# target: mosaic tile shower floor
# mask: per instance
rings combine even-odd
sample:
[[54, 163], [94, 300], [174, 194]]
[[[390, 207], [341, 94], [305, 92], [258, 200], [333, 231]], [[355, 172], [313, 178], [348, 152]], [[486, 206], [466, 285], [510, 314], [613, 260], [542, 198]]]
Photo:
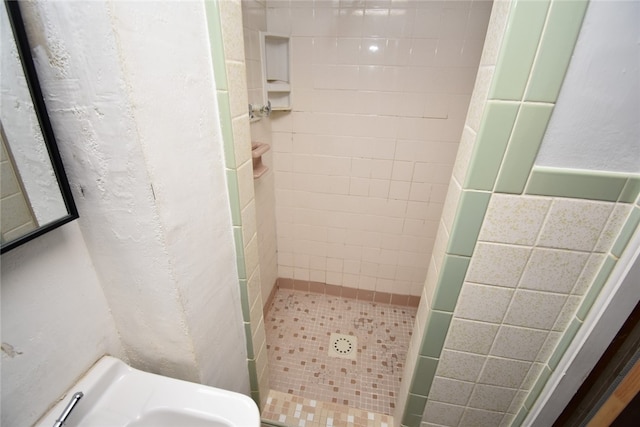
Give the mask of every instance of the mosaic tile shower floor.
[[[369, 302], [287, 289], [278, 289], [265, 321], [270, 371], [271, 389], [301, 397], [388, 415], [393, 413], [409, 342], [415, 319], [416, 308]], [[356, 361], [328, 356], [330, 333], [337, 333], [356, 336], [358, 340]]]

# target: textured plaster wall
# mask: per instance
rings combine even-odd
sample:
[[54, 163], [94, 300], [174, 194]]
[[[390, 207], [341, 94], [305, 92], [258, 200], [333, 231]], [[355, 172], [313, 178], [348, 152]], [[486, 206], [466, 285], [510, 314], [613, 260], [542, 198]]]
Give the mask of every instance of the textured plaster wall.
[[[80, 220], [42, 238], [55, 240], [75, 230], [73, 239], [65, 240], [66, 253], [50, 245], [35, 255], [22, 248], [3, 256], [3, 327], [15, 334], [14, 342], [43, 340], [43, 346], [51, 346], [34, 360], [44, 366], [28, 361], [23, 365], [3, 365], [3, 416], [20, 418], [6, 425], [29, 425], [102, 354], [116, 352], [135, 367], [166, 375], [248, 393], [249, 383], [230, 215], [224, 172], [220, 132], [203, 3], [34, 2], [25, 5], [24, 14], [47, 103], [80, 214]], [[7, 328], [23, 319], [30, 303], [38, 316], [27, 319], [34, 332]], [[117, 342], [107, 305], [119, 332], [124, 351], [106, 343]], [[13, 282], [25, 293], [20, 299], [4, 292]], [[7, 261], [23, 253], [13, 270], [7, 270]], [[48, 307], [65, 321], [50, 322]], [[39, 288], [58, 277], [48, 293]], [[98, 301], [100, 283], [107, 300]], [[28, 245], [38, 247], [44, 240], [38, 239]], [[5, 402], [5, 390], [11, 397]]]
[[545, 166], [636, 173], [640, 172], [640, 70], [640, 51], [637, 44], [640, 39], [640, 28], [637, 24], [640, 19], [640, 3], [623, 1], [592, 1], [589, 6], [567, 75], [551, 121], [536, 161], [536, 165]]
[[115, 326], [78, 224], [73, 222], [2, 255], [1, 288], [1, 324], [2, 346], [1, 372], [2, 390], [0, 424], [8, 426], [27, 426], [32, 424], [100, 357], [106, 353], [119, 357], [124, 356]]

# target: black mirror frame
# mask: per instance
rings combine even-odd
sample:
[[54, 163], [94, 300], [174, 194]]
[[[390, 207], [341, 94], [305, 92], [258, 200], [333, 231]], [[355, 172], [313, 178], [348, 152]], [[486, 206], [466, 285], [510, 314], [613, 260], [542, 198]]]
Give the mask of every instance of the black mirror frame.
[[5, 4], [19, 54], [38, 120], [53, 168], [68, 214], [58, 219], [39, 227], [28, 233], [1, 246], [0, 250], [2, 254], [39, 236], [78, 218], [78, 213], [67, 177], [63, 166], [38, 79], [18, 1], [5, 0]]

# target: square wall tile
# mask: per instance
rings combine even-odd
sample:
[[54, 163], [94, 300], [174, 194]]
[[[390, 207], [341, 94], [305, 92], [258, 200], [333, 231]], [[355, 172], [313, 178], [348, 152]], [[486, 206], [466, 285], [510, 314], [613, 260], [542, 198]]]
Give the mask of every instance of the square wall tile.
[[569, 324], [576, 312], [582, 300], [581, 296], [571, 295], [567, 299], [560, 313], [553, 326], [552, 330], [563, 332]]
[[470, 265], [466, 281], [484, 284], [515, 288], [518, 283], [527, 263], [531, 250], [530, 248], [518, 246], [479, 242], [476, 246]]
[[569, 199], [555, 199], [552, 205], [538, 240], [538, 245], [544, 247], [589, 251], [593, 250], [602, 231], [614, 207], [615, 203]]
[[520, 360], [530, 361], [534, 361], [549, 334], [545, 331], [501, 325], [491, 350], [491, 355]]
[[429, 395], [429, 399], [440, 402], [466, 406], [474, 387], [474, 383], [462, 381], [436, 376], [433, 382]]
[[423, 421], [444, 426], [457, 426], [463, 414], [465, 408], [462, 406], [448, 404], [429, 400], [426, 405], [423, 416]]
[[517, 196], [497, 193], [492, 196], [478, 240], [502, 243], [509, 243], [521, 245], [534, 245], [551, 204], [551, 198], [528, 196]]
[[486, 356], [475, 354], [444, 349], [441, 355], [437, 371], [438, 376], [472, 382], [476, 381], [485, 363]]
[[511, 388], [518, 388], [526, 376], [531, 366], [531, 362], [522, 361], [489, 357], [484, 367], [479, 379], [479, 383]]
[[520, 288], [561, 293], [569, 293], [574, 286], [581, 272], [587, 261], [589, 254], [582, 252], [535, 248], [523, 274], [520, 284]]
[[481, 409], [470, 408], [466, 408], [462, 418], [458, 427], [492, 426], [498, 426], [503, 418], [504, 414], [503, 412], [489, 411]]
[[498, 325], [472, 321], [463, 320], [454, 318], [451, 324], [447, 338], [445, 342], [445, 348], [449, 349], [481, 354], [488, 354], [498, 329]]
[[506, 312], [514, 292], [512, 289], [475, 284], [476, 283], [465, 282], [455, 308], [455, 316], [464, 319], [495, 323], [501, 323]]
[[546, 330], [550, 330], [554, 324], [567, 299], [566, 295], [553, 293], [530, 291], [518, 289], [504, 319], [505, 324]]
[[[499, 412], [506, 412], [508, 409], [518, 389], [509, 388], [480, 384], [476, 384], [468, 404], [469, 407], [473, 408]], [[490, 424], [478, 424], [481, 425], [496, 425], [492, 423]]]

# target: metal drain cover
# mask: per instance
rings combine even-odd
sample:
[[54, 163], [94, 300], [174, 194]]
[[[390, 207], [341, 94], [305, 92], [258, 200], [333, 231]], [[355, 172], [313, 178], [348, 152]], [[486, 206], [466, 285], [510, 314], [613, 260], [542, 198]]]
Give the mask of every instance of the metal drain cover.
[[328, 353], [329, 356], [348, 359], [355, 360], [357, 355], [357, 337], [349, 335], [334, 333], [330, 334], [330, 343]]

